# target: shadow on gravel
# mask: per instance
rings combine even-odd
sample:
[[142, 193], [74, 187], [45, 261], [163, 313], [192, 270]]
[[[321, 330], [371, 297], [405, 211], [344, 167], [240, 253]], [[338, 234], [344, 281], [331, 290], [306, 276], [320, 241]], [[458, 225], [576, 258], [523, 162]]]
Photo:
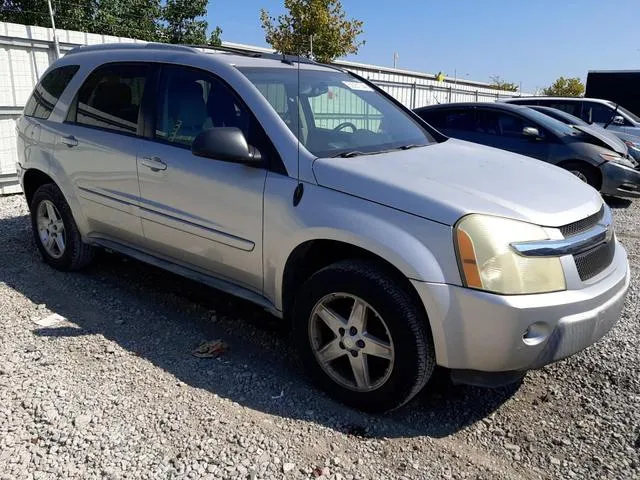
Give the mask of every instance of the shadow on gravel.
[[603, 196], [603, 198], [609, 207], [613, 209], [626, 209], [632, 204], [632, 200], [625, 198], [607, 196]]
[[[41, 261], [31, 237], [27, 215], [0, 220], [0, 280], [37, 304], [46, 304], [49, 309], [65, 317], [78, 327], [40, 328], [34, 323], [24, 325], [38, 336], [52, 341], [85, 335], [101, 335], [122, 347], [128, 354], [143, 358], [188, 385], [211, 392], [253, 409], [275, 415], [314, 422], [357, 437], [407, 437], [421, 435], [444, 437], [474, 423], [491, 414], [518, 390], [519, 385], [493, 390], [451, 385], [440, 370], [433, 382], [405, 407], [384, 416], [373, 416], [354, 411], [333, 401], [307, 383], [289, 339], [288, 328], [280, 321], [253, 305], [165, 271], [115, 254], [100, 252], [93, 266], [81, 273], [63, 273], [55, 271]], [[230, 349], [216, 359], [199, 359], [190, 354], [202, 340], [223, 339]], [[91, 359], [105, 357], [110, 353], [91, 352]], [[66, 348], [64, 341], [60, 340], [60, 348]]]

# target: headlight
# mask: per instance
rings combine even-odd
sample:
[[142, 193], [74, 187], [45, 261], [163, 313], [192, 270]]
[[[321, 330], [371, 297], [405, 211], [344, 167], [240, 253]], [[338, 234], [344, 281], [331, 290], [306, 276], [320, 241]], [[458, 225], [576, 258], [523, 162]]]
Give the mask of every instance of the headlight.
[[616, 153], [612, 152], [610, 153], [603, 153], [599, 154], [602, 159], [623, 165], [630, 168], [635, 168], [635, 163], [628, 159], [620, 156]]
[[504, 218], [478, 214], [472, 214], [462, 218], [455, 227], [456, 248], [461, 273], [465, 286], [502, 294], [530, 294], [566, 290], [564, 273], [559, 257], [525, 257], [518, 254], [510, 245], [514, 242], [543, 240], [549, 238], [543, 228], [532, 224]]

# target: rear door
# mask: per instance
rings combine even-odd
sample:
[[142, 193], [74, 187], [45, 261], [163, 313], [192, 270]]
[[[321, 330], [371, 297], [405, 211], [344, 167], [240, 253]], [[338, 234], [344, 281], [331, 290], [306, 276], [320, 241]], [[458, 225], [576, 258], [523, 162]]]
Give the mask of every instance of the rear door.
[[72, 79], [79, 69], [79, 65], [66, 65], [50, 70], [36, 86], [25, 107], [23, 114], [17, 121], [18, 135], [18, 163], [22, 165], [32, 160], [34, 156], [46, 157], [49, 153], [47, 147], [40, 142], [41, 124], [49, 124], [49, 118], [60, 97]]
[[143, 125], [140, 113], [140, 107], [150, 71], [150, 66], [140, 63], [112, 63], [99, 67], [90, 73], [80, 88], [69, 110], [65, 123], [59, 125], [55, 148], [55, 157], [72, 183], [91, 230], [88, 234], [137, 245], [143, 238], [138, 209], [140, 193], [138, 183], [136, 161]]
[[[477, 108], [477, 116], [476, 135], [481, 139], [480, 143], [542, 160], [547, 160], [549, 156], [549, 141], [548, 134], [541, 130], [539, 126], [522, 117], [500, 109]], [[526, 127], [537, 128], [540, 134], [539, 138], [524, 136], [522, 131]]]
[[262, 293], [262, 239], [263, 195], [267, 169], [194, 156], [191, 151], [191, 143], [202, 130], [214, 127], [238, 127], [245, 135], [249, 144], [259, 148], [264, 160], [268, 162], [268, 149], [261, 148], [264, 134], [253, 117], [229, 86], [209, 72], [176, 65], [161, 66], [158, 89], [148, 107], [155, 112], [155, 125], [148, 129], [147, 138], [137, 157], [141, 195], [141, 207], [140, 211], [147, 248], [190, 268], [213, 274]]

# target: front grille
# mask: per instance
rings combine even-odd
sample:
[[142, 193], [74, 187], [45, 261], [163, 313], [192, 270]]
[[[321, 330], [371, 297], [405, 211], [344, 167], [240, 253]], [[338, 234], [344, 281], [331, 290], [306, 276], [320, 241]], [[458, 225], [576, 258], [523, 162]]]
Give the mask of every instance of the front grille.
[[612, 263], [615, 252], [615, 238], [611, 238], [608, 242], [603, 243], [584, 252], [574, 255], [574, 258], [579, 275], [582, 281], [592, 278], [606, 269]]
[[584, 232], [590, 229], [594, 226], [603, 218], [604, 214], [604, 204], [601, 209], [596, 213], [590, 216], [578, 221], [568, 224], [564, 226], [560, 227], [560, 232], [561, 231], [565, 238]]

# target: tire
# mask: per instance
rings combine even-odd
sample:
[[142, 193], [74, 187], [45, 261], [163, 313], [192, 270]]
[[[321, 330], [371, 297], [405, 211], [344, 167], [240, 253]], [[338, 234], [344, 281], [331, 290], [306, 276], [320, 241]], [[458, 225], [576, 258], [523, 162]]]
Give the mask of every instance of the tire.
[[[45, 262], [56, 269], [63, 271], [70, 271], [82, 269], [91, 263], [94, 255], [94, 248], [82, 241], [80, 233], [75, 222], [70, 208], [59, 188], [53, 182], [39, 187], [33, 196], [30, 208], [33, 232], [36, 244]], [[51, 247], [47, 247], [44, 235], [48, 239], [54, 236], [61, 236], [63, 248], [58, 245], [58, 241], [52, 241]], [[50, 226], [46, 233], [43, 233], [39, 227], [39, 218]], [[54, 214], [50, 216], [44, 211], [49, 212], [52, 205]], [[39, 216], [39, 209], [43, 209], [43, 215]], [[43, 219], [44, 214], [48, 220]], [[58, 219], [54, 222], [52, 218]]]
[[601, 188], [601, 179], [600, 172], [594, 167], [584, 162], [568, 162], [561, 165], [561, 167], [573, 174], [589, 185], [598, 190]]
[[[421, 306], [394, 275], [387, 272], [374, 262], [359, 260], [345, 260], [330, 265], [313, 274], [301, 287], [296, 297], [293, 310], [293, 335], [303, 364], [317, 385], [338, 401], [367, 412], [382, 412], [398, 408], [407, 402], [421, 390], [432, 375], [435, 365], [435, 353], [427, 318]], [[335, 325], [331, 328], [317, 313], [325, 314], [322, 306], [327, 306], [332, 313], [338, 313], [342, 320], [348, 319], [353, 309], [350, 302], [357, 299], [367, 310], [365, 326], [355, 337], [349, 319], [342, 335]], [[352, 362], [365, 362], [369, 376], [358, 375], [369, 380], [369, 387], [364, 381], [359, 385]], [[334, 352], [340, 357], [322, 363], [317, 352]], [[378, 353], [366, 354], [382, 343], [391, 347], [391, 355], [385, 348], [376, 351], [391, 358], [379, 358]]]

